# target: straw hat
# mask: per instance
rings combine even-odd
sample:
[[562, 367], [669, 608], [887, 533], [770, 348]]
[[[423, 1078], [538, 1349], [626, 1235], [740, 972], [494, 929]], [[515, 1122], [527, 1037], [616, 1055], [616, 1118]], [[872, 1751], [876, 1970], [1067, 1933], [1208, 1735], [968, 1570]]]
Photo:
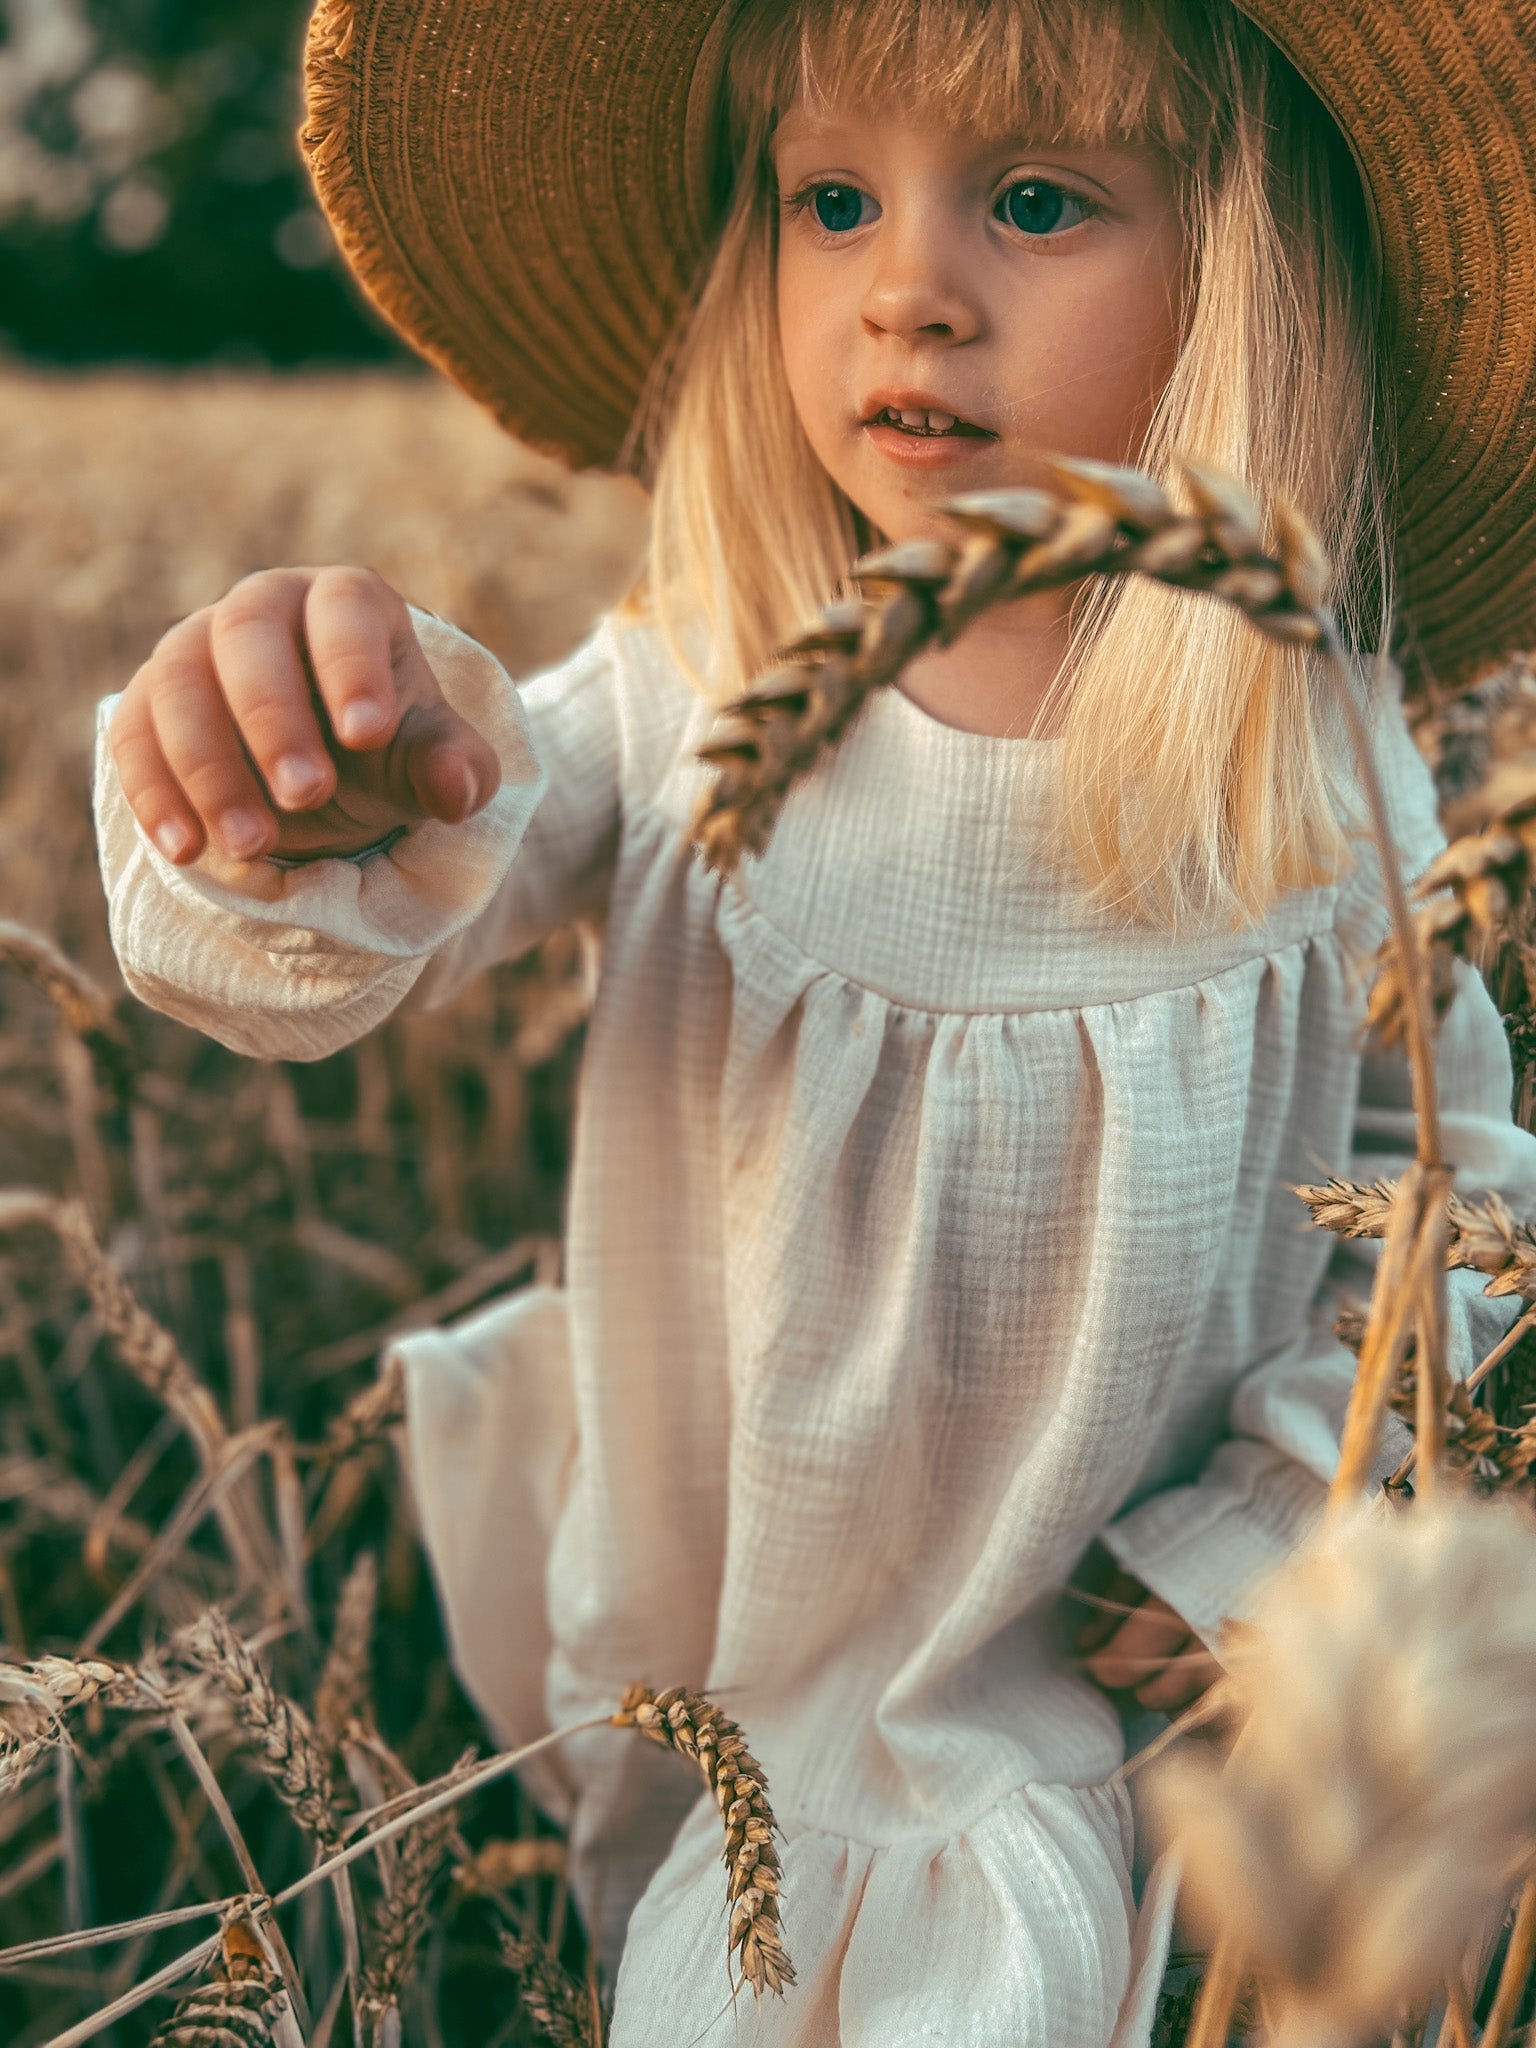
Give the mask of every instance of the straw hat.
[[[710, 152], [727, 8], [720, 0], [321, 0], [308, 32], [305, 151], [319, 196], [347, 259], [376, 304], [411, 344], [519, 436], [577, 466], [620, 462], [640, 392], [688, 292], [711, 226]], [[1405, 607], [1418, 652], [1441, 681], [1465, 680], [1536, 636], [1536, 0], [1241, 0], [1325, 102], [1356, 152], [1379, 232], [1399, 442], [1398, 556]]]

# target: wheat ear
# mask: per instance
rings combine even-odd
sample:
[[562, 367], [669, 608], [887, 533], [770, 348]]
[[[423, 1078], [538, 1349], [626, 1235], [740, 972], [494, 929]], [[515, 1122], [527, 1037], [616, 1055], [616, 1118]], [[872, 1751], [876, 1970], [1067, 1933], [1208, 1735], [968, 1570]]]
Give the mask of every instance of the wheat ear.
[[16, 1790], [36, 1764], [66, 1740], [65, 1713], [100, 1698], [109, 1704], [131, 1704], [136, 1697], [137, 1681], [133, 1670], [97, 1660], [80, 1661], [47, 1655], [23, 1666], [0, 1664], [0, 1796]]
[[983, 491], [953, 499], [944, 508], [967, 536], [957, 545], [922, 540], [881, 549], [855, 563], [850, 576], [863, 595], [829, 605], [817, 622], [783, 649], [774, 668], [724, 710], [722, 723], [699, 753], [718, 772], [694, 814], [693, 835], [709, 867], [729, 873], [745, 853], [763, 852], [788, 791], [842, 737], [872, 691], [894, 682], [907, 663], [929, 646], [947, 644], [986, 607], [1098, 575], [1144, 574], [1168, 585], [1212, 594], [1236, 605], [1267, 635], [1292, 642], [1317, 645], [1326, 635], [1319, 617], [1328, 567], [1310, 527], [1287, 506], [1276, 507], [1278, 549], [1266, 552], [1257, 504], [1237, 481], [1197, 464], [1182, 467], [1194, 511], [1180, 512], [1155, 480], [1139, 472], [1064, 458], [1049, 465], [1056, 489]]
[[698, 1766], [715, 1797], [725, 1824], [724, 1858], [728, 1867], [727, 1897], [731, 1907], [727, 1954], [739, 1953], [743, 1976], [758, 1997], [765, 1990], [779, 1994], [796, 1979], [780, 1934], [780, 1861], [773, 1841], [777, 1828], [762, 1767], [751, 1755], [739, 1726], [704, 1697], [680, 1687], [656, 1694], [640, 1683], [627, 1687], [613, 1725], [636, 1727], [651, 1739], [682, 1754]]
[[1528, 1593], [1536, 1563], [1536, 1527], [1524, 1507], [1447, 1497], [1407, 1513], [1336, 1520], [1270, 1578], [1255, 1597], [1251, 1620], [1228, 1636], [1224, 1685], [1242, 1728], [1226, 1766], [1188, 1751], [1165, 1759], [1152, 1783], [1153, 1796], [1185, 1855], [1184, 1905], [1196, 1922], [1236, 1944], [1279, 2009], [1270, 2040], [1299, 2048], [1382, 2039], [1398, 2010], [1430, 1994], [1530, 1864], [1536, 1814], [1528, 1757], [1536, 1734], [1536, 1613]]
[[[1529, 987], [1533, 963], [1529, 942], [1536, 854], [1536, 680], [1528, 664], [1517, 664], [1512, 683], [1501, 677], [1496, 696], [1481, 686], [1476, 707], [1463, 698], [1421, 723], [1419, 738], [1431, 753], [1442, 751], [1455, 726], [1482, 725], [1480, 750], [1486, 757], [1477, 789], [1451, 802], [1447, 815], [1451, 829], [1460, 832], [1433, 862], [1414, 891], [1422, 904], [1415, 916], [1421, 940], [1430, 958], [1437, 1000], [1444, 1006], [1454, 991], [1453, 963], [1460, 957], [1485, 965], [1501, 942], [1515, 942]], [[1369, 1018], [1380, 1040], [1390, 1043], [1402, 1029], [1402, 984], [1394, 958], [1384, 956], [1372, 990]]]
[[39, 1190], [17, 1189], [0, 1193], [0, 1231], [39, 1223], [53, 1232], [78, 1280], [85, 1287], [100, 1324], [124, 1367], [182, 1420], [206, 1464], [225, 1442], [227, 1433], [212, 1394], [188, 1362], [172, 1335], [143, 1307], [113, 1261], [102, 1251], [83, 1203], [58, 1199]]
[[210, 1608], [176, 1636], [174, 1647], [178, 1659], [209, 1678], [229, 1700], [239, 1729], [259, 1766], [299, 1822], [323, 1848], [332, 1849], [339, 1839], [330, 1767], [301, 1708], [277, 1691], [261, 1664], [246, 1647], [219, 1608]]
[[235, 1920], [225, 1929], [219, 1972], [184, 1996], [151, 2041], [150, 2048], [274, 2048], [276, 2037], [271, 2018], [282, 1998], [283, 1985], [244, 1920]]
[[[456, 1810], [450, 1807], [437, 1812], [401, 1837], [385, 1891], [373, 1919], [371, 1953], [359, 1987], [357, 2011], [360, 2040], [381, 2044], [386, 2015], [399, 2006], [425, 1923], [432, 1890], [444, 1867], [456, 1820]], [[454, 1771], [466, 1772], [476, 1760], [471, 1749], [461, 1757]]]
[[350, 1725], [369, 1716], [372, 1668], [372, 1639], [379, 1586], [377, 1561], [371, 1550], [358, 1555], [344, 1582], [338, 1600], [330, 1646], [315, 1693], [315, 1723], [317, 1735], [327, 1750], [336, 1750]]
[[[1448, 1203], [1450, 1234], [1446, 1257], [1447, 1267], [1476, 1270], [1490, 1277], [1483, 1293], [1492, 1296], [1514, 1295], [1536, 1301], [1536, 1226], [1517, 1218], [1496, 1191], [1475, 1199], [1452, 1194]], [[1293, 1191], [1309, 1207], [1314, 1224], [1347, 1238], [1380, 1238], [1386, 1236], [1399, 1183], [1385, 1178], [1368, 1186], [1333, 1177], [1324, 1183], [1295, 1185]]]
[[571, 1978], [547, 1943], [535, 1937], [518, 1937], [503, 1932], [500, 1943], [503, 1960], [520, 1978], [519, 1991], [523, 2008], [552, 2048], [601, 2048], [588, 1992]]

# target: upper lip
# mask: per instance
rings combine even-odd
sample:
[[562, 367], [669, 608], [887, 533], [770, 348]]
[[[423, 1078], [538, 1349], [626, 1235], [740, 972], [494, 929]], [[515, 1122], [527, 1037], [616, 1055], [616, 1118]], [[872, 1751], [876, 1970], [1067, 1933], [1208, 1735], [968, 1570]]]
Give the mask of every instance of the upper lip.
[[938, 412], [954, 416], [957, 420], [984, 433], [993, 433], [992, 429], [951, 401], [925, 390], [893, 387], [882, 387], [870, 393], [862, 403], [860, 416], [862, 424], [870, 424], [885, 410], [921, 412]]

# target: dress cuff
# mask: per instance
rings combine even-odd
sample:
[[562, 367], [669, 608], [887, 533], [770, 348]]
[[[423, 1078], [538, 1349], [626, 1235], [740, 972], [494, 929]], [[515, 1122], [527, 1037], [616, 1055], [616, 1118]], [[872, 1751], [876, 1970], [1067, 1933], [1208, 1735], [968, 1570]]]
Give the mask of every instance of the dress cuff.
[[1159, 1492], [1103, 1531], [1103, 1541], [1119, 1563], [1174, 1609], [1208, 1647], [1219, 1654], [1224, 1624], [1244, 1619], [1255, 1590], [1302, 1542], [1324, 1505], [1326, 1488], [1310, 1471], [1267, 1445], [1224, 1445], [1223, 1469], [1198, 1483]]
[[495, 657], [452, 626], [412, 608], [412, 619], [424, 652], [448, 703], [492, 745], [501, 765], [500, 789], [474, 817], [456, 825], [429, 819], [380, 843], [367, 858], [233, 862], [211, 849], [186, 868], [168, 862], [128, 813], [107, 745], [107, 730], [118, 698], [105, 700], [98, 715], [97, 785], [103, 828], [103, 844], [130, 825], [142, 859], [171, 897], [263, 951], [311, 960], [329, 953], [358, 953], [404, 961], [426, 957], [464, 929], [486, 908], [502, 882], [547, 784], [518, 691]]

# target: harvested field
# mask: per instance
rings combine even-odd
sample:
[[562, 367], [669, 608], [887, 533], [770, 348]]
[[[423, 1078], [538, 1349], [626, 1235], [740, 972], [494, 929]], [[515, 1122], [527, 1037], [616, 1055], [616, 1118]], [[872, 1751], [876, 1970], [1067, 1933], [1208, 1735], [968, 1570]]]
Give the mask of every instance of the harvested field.
[[[604, 478], [571, 478], [505, 440], [460, 399], [426, 379], [107, 376], [66, 380], [7, 372], [0, 381], [0, 918], [49, 936], [102, 987], [107, 1003], [86, 1041], [66, 1024], [19, 948], [0, 946], [0, 1187], [73, 1197], [144, 1308], [172, 1333], [199, 1390], [188, 1406], [152, 1386], [99, 1290], [93, 1300], [40, 1208], [11, 1210], [0, 1238], [0, 1663], [91, 1653], [130, 1662], [220, 1601], [280, 1691], [308, 1708], [330, 1750], [328, 1795], [343, 1813], [445, 1771], [482, 1734], [451, 1677], [380, 1405], [365, 1406], [340, 1456], [318, 1454], [349, 1402], [372, 1387], [381, 1333], [407, 1319], [449, 1315], [533, 1276], [556, 1274], [570, 1097], [587, 983], [574, 935], [483, 981], [447, 1012], [396, 1021], [356, 1049], [307, 1068], [247, 1062], [124, 998], [108, 945], [87, 800], [94, 704], [124, 682], [164, 628], [253, 569], [281, 562], [361, 561], [476, 634], [523, 674], [561, 655], [633, 574], [644, 521], [639, 493]], [[319, 1809], [266, 1775], [231, 1693], [194, 1661], [206, 1694], [181, 1726], [139, 1698], [123, 1712], [112, 1687], [61, 1677], [74, 1747], [59, 1745], [56, 1707], [0, 1703], [0, 1772], [27, 1776], [0, 1815], [0, 1946], [249, 1891], [236, 1836], [271, 1893], [311, 1863]], [[368, 2039], [471, 2046], [538, 2039], [499, 1944], [551, 1939], [578, 1971], [555, 1842], [508, 1780], [465, 1808], [462, 1834], [426, 1825], [358, 1879]], [[39, 1957], [0, 1977], [0, 2037], [19, 2048], [48, 2040], [218, 1927], [202, 1920], [111, 1946]], [[344, 1981], [340, 1925], [316, 1889], [282, 1917], [310, 1990]], [[171, 1992], [118, 2021], [105, 2038], [135, 2048], [168, 2020]], [[232, 1805], [223, 1821], [182, 1738], [210, 1757]], [[267, 1969], [232, 1945], [225, 1976]]]

